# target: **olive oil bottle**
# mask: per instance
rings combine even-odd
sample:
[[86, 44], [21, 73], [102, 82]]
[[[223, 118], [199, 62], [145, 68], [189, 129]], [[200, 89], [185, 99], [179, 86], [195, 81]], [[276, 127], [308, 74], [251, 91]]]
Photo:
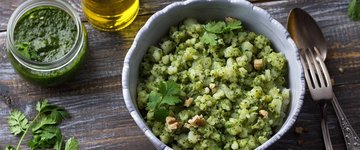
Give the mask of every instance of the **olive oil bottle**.
[[131, 24], [136, 17], [139, 9], [139, 0], [82, 0], [82, 5], [83, 11], [88, 20], [92, 25], [95, 28], [104, 31], [117, 31], [122, 29], [126, 27]]

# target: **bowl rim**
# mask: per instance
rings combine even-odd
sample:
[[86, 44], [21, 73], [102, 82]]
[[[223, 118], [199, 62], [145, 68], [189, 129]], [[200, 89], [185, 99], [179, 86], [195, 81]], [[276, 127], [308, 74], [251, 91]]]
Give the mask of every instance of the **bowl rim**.
[[[197, 2], [215, 2], [232, 3], [240, 5], [247, 5], [252, 8], [252, 10], [263, 15], [267, 16], [268, 21], [283, 31], [282, 34], [285, 34], [286, 39], [289, 43], [295, 50], [296, 60], [296, 64], [301, 68], [300, 73], [301, 73], [300, 78], [301, 83], [300, 84], [301, 90], [295, 92], [300, 92], [297, 100], [298, 102], [294, 109], [294, 114], [291, 116], [288, 115], [284, 120], [283, 125], [279, 128], [278, 132], [274, 133], [267, 141], [257, 147], [256, 149], [264, 149], [268, 147], [274, 143], [278, 140], [292, 127], [296, 120], [300, 112], [302, 106], [305, 93], [305, 84], [304, 73], [303, 68], [300, 62], [300, 56], [299, 51], [293, 40], [288, 32], [285, 27], [271, 16], [268, 12], [261, 8], [254, 5], [251, 2], [244, 0], [187, 0], [186, 1], [174, 2], [168, 5], [162, 9], [153, 14], [146, 22], [142, 28], [138, 32], [130, 48], [125, 57], [124, 62], [122, 73], [122, 89], [124, 101], [127, 108], [130, 114], [139, 128], [140, 128], [153, 145], [158, 149], [163, 149], [168, 150], [172, 149], [165, 144], [156, 137], [149, 128], [141, 115], [137, 112], [137, 108], [133, 102], [130, 93], [129, 85], [130, 69], [129, 64], [132, 57], [136, 55], [135, 51], [139, 42], [140, 37], [146, 32], [149, 27], [158, 17], [166, 14], [167, 12], [175, 7], [185, 6]], [[284, 126], [285, 122], [288, 118], [289, 120], [288, 125]]]

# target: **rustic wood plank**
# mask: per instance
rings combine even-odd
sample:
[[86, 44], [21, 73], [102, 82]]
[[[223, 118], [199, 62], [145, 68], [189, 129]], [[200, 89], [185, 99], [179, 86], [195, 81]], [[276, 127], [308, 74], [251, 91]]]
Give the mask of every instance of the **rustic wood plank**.
[[12, 13], [18, 5], [19, 5], [23, 2], [20, 0], [7, 0], [5, 1], [0, 1], [0, 31], [5, 31], [7, 26], [8, 21]]
[[[54, 88], [44, 88], [30, 84], [19, 77], [12, 68], [6, 56], [5, 49], [6, 24], [13, 10], [20, 4], [21, 0], [0, 1], [0, 149], [4, 148], [7, 143], [16, 144], [19, 139], [10, 134], [6, 122], [6, 118], [11, 108], [17, 108], [26, 112], [27, 116], [34, 116], [34, 106], [38, 99], [46, 97], [53, 103], [66, 107], [72, 115], [73, 118], [62, 123], [61, 128], [67, 138], [73, 136], [78, 137], [81, 149], [149, 149], [153, 148], [151, 144], [133, 121], [126, 109], [121, 91], [121, 76], [122, 64], [127, 51], [130, 46], [135, 35], [151, 14], [177, 0], [142, 0], [139, 15], [133, 24], [127, 28], [117, 33], [108, 33], [95, 30], [86, 22], [86, 26], [89, 36], [89, 54], [87, 62], [75, 78], [64, 85]], [[291, 8], [298, 7], [305, 9], [312, 15], [321, 27], [328, 42], [329, 51], [326, 63], [332, 77], [335, 81], [334, 90], [345, 113], [357, 132], [360, 133], [360, 117], [359, 113], [360, 103], [357, 99], [360, 95], [360, 35], [359, 22], [350, 21], [346, 15], [348, 1], [338, 0], [332, 0], [320, 1], [292, 0], [290, 1], [275, 1], [254, 4], [270, 12], [281, 24], [286, 25], [287, 14]], [[302, 110], [293, 128], [280, 140], [269, 148], [274, 150], [289, 149], [324, 149], [320, 127], [320, 113], [317, 105], [311, 99], [307, 91]], [[345, 147], [342, 135], [334, 111], [329, 109], [329, 125], [334, 149], [344, 149]], [[309, 129], [309, 132], [297, 136], [294, 132], [294, 128], [300, 126]], [[340, 73], [339, 68], [343, 68], [344, 72]], [[299, 140], [305, 143], [298, 145]]]

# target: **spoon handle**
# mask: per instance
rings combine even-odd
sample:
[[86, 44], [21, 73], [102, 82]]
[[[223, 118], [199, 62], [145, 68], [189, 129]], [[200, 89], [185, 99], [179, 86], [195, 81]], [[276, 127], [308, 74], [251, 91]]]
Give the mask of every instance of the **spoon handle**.
[[334, 93], [333, 94], [333, 100], [331, 101], [337, 116], [339, 123], [341, 127], [345, 142], [347, 149], [348, 150], [360, 150], [360, 140], [359, 136], [358, 136], [348, 120], [341, 107], [339, 104], [337, 99]]

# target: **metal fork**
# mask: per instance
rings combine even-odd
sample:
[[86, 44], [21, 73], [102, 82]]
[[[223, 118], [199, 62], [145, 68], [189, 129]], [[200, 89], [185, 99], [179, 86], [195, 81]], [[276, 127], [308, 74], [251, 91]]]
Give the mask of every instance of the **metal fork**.
[[[316, 59], [311, 48], [307, 48], [309, 49], [303, 49], [301, 52], [302, 54], [300, 58], [301, 60], [302, 65], [304, 68], [305, 78], [313, 100], [320, 103], [320, 107], [322, 112], [321, 121], [322, 132], [324, 140], [324, 142], [326, 150], [333, 150], [330, 136], [326, 119], [327, 119], [326, 110], [329, 100], [331, 100], [332, 96], [332, 89], [330, 77], [331, 76], [327, 75], [324, 74], [328, 72], [326, 67], [325, 66], [323, 62], [321, 66]], [[324, 68], [324, 71], [320, 70]], [[318, 61], [321, 62], [323, 61]]]
[[[316, 47], [312, 48], [308, 48], [307, 50], [303, 50], [300, 59], [305, 71], [305, 78], [312, 97], [314, 101], [323, 101], [331, 100], [333, 106], [340, 124], [346, 144], [347, 150], [360, 150], [360, 139], [355, 132], [340, 106], [334, 93], [333, 94], [332, 86], [329, 74], [324, 62], [322, 59], [318, 49]], [[331, 143], [325, 141], [325, 145], [326, 149], [332, 149]], [[325, 133], [328, 137], [326, 138], [330, 139], [329, 132], [323, 130], [323, 134]], [[322, 120], [321, 124], [327, 126], [326, 121]]]

